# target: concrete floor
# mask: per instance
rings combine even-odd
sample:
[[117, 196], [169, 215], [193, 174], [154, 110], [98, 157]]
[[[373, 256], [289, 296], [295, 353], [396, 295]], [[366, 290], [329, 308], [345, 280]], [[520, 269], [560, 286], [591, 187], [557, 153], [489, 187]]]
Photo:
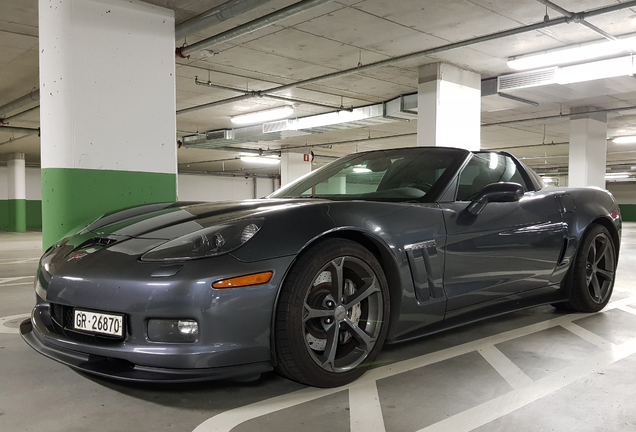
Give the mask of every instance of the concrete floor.
[[346, 389], [310, 389], [270, 373], [253, 383], [212, 382], [183, 385], [132, 385], [83, 375], [36, 353], [23, 342], [17, 331], [17, 324], [28, 315], [34, 301], [32, 284], [42, 241], [39, 233], [0, 233], [0, 431], [174, 431], [225, 431], [244, 432], [267, 431], [437, 432], [550, 431], [636, 431], [636, 255], [636, 224], [625, 224], [615, 292], [609, 305], [601, 314], [563, 314], [548, 306], [518, 312], [409, 343], [384, 348], [375, 368]]

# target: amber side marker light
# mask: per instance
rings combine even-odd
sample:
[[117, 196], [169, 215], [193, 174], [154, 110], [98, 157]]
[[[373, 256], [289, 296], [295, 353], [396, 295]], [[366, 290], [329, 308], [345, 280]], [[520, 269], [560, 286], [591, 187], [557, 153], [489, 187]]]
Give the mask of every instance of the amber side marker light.
[[273, 272], [272, 271], [249, 275], [218, 281], [212, 284], [212, 288], [230, 288], [248, 286], [266, 283], [272, 278]]

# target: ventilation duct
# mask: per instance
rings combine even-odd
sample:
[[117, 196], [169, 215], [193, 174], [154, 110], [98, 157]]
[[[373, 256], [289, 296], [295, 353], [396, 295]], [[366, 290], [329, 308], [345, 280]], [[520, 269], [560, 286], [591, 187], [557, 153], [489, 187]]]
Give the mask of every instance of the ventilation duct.
[[527, 88], [551, 84], [557, 83], [557, 75], [558, 67], [550, 67], [550, 68], [504, 75], [497, 78], [497, 92], [503, 92]]
[[217, 130], [183, 137], [184, 147], [212, 149], [237, 144], [254, 142], [271, 141], [317, 133], [331, 132], [410, 120], [417, 118], [417, 94], [402, 96], [388, 102], [357, 108], [350, 111], [342, 110], [294, 119], [281, 120], [240, 128]]

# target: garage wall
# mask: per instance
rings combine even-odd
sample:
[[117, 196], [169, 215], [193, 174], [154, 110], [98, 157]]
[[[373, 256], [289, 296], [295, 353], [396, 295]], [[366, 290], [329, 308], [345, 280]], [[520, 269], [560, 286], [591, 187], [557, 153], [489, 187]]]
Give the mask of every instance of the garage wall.
[[[27, 229], [41, 229], [42, 225], [41, 210], [42, 206], [41, 185], [41, 171], [37, 168], [26, 168], [26, 221]], [[5, 230], [9, 228], [8, 186], [7, 178], [8, 172], [7, 167], [1, 165], [0, 170], [0, 229]]]
[[[254, 182], [252, 178], [246, 179], [242, 177], [227, 177], [204, 175], [198, 175], [178, 174], [178, 199], [182, 201], [218, 201], [250, 199], [254, 198]], [[27, 229], [38, 230], [42, 228], [42, 205], [41, 182], [41, 171], [37, 168], [26, 168], [26, 205]], [[8, 191], [7, 178], [7, 167], [0, 166], [0, 230], [7, 230], [9, 225]], [[278, 180], [259, 178], [256, 181], [256, 197], [258, 198], [269, 195], [275, 190], [273, 186], [278, 185]]]
[[[218, 201], [250, 199], [254, 198], [254, 179], [250, 178], [203, 175], [179, 174], [178, 179], [178, 200], [183, 201]], [[258, 178], [256, 185], [256, 199], [273, 193], [273, 183], [271, 179], [263, 178]]]
[[619, 205], [624, 222], [625, 221], [636, 222], [636, 182], [616, 182], [606, 184], [607, 189], [614, 195]]

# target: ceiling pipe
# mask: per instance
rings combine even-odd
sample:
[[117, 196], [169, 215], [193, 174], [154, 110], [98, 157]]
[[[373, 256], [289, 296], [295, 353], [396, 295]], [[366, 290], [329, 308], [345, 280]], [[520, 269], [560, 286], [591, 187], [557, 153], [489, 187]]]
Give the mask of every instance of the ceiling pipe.
[[177, 54], [180, 56], [187, 56], [212, 46], [220, 44], [264, 28], [276, 23], [332, 1], [334, 0], [303, 0], [292, 5], [267, 15], [211, 37], [187, 46], [179, 48]]
[[[404, 61], [417, 59], [424, 56], [435, 54], [480, 43], [551, 27], [562, 24], [568, 23], [572, 20], [566, 17], [562, 17], [503, 31], [490, 34], [474, 38], [408, 54], [373, 63], [332, 73], [261, 91], [263, 95], [298, 87], [362, 72], [377, 68], [396, 64]], [[636, 0], [626, 2], [579, 13], [578, 14], [581, 18], [601, 15], [622, 10], [627, 8], [636, 7]], [[233, 98], [214, 102], [215, 106], [233, 102]], [[206, 108], [207, 104], [191, 107], [188, 112]]]
[[179, 40], [198, 32], [206, 29], [268, 3], [270, 0], [230, 0], [205, 12], [187, 20], [175, 26], [175, 39]]
[[13, 143], [15, 142], [34, 135], [39, 134], [39, 130], [33, 130], [21, 136], [16, 138], [12, 138], [4, 142], [0, 143], [0, 146]]
[[0, 118], [5, 118], [8, 113], [12, 112], [32, 103], [35, 101], [39, 101], [40, 97], [40, 91], [35, 89], [28, 94], [4, 105], [0, 107]]
[[288, 102], [305, 104], [329, 109], [334, 109], [352, 111], [352, 108], [346, 109], [341, 106], [336, 106], [324, 104], [291, 98], [272, 95], [263, 94], [259, 91], [247, 92], [241, 89], [231, 87], [215, 84], [210, 81], [205, 82], [203, 81], [199, 81], [197, 76], [195, 76], [195, 84], [197, 85], [210, 87], [228, 91], [231, 91], [241, 93], [245, 95], [249, 95], [253, 97], [265, 97], [271, 99], [283, 101]]
[[19, 134], [38, 133], [39, 135], [40, 129], [38, 128], [26, 128], [22, 127], [4, 126], [0, 126], [0, 132], [19, 133]]
[[6, 122], [8, 120], [16, 120], [30, 113], [39, 109], [39, 103], [34, 107], [26, 110], [10, 116], [3, 118], [2, 120]]
[[[611, 41], [616, 41], [619, 39], [614, 36], [608, 33], [583, 19], [583, 15], [573, 13], [557, 5], [549, 0], [537, 0], [537, 1], [558, 12], [565, 16], [574, 22], [582, 25], [586, 27], [601, 36]], [[630, 49], [631, 54], [636, 52]]]

